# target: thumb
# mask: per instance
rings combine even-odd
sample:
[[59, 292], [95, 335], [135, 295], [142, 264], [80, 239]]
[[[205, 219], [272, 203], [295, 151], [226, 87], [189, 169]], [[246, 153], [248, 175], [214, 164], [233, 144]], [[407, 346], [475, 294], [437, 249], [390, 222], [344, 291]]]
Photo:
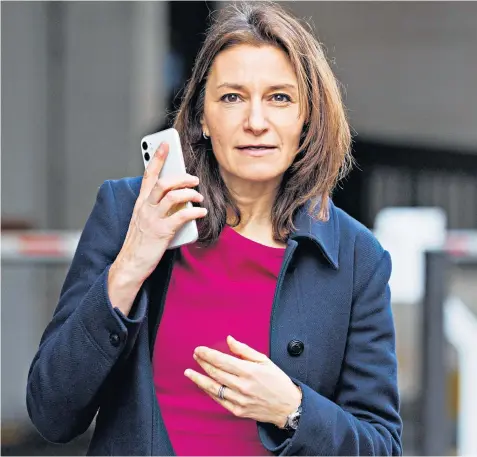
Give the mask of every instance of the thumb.
[[233, 338], [230, 334], [227, 338], [227, 342], [232, 353], [238, 356], [242, 359], [247, 360], [254, 362], [264, 362], [268, 361], [268, 357], [264, 354], [257, 351], [244, 343], [238, 341]]

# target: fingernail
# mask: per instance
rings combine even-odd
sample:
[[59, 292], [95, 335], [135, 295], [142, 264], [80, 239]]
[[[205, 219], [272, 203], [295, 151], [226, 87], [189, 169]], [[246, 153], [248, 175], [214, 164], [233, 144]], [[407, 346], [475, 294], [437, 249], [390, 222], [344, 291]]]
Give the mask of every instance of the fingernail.
[[164, 151], [163, 146], [164, 143], [162, 142], [159, 146], [156, 152], [158, 155], [158, 156], [162, 157], [164, 155]]
[[188, 377], [189, 377], [191, 373], [189, 369], [187, 369], [186, 371], [185, 369], [184, 375]]

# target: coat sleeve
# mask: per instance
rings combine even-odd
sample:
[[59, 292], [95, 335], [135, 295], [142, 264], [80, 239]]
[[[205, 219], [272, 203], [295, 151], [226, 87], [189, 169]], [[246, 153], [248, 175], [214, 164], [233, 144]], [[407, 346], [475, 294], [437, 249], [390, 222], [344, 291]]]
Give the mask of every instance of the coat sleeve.
[[107, 181], [99, 189], [96, 202], [80, 238], [78, 246], [64, 283], [56, 310], [41, 339], [39, 348], [32, 362], [28, 375], [26, 402], [29, 416], [41, 435], [47, 440], [64, 444], [87, 430], [98, 410], [100, 393], [110, 372], [122, 354], [127, 354], [134, 342], [146, 312], [147, 298], [143, 287], [138, 294], [129, 317], [125, 317], [117, 308], [113, 308], [107, 293], [107, 279], [109, 268], [123, 244], [119, 238], [117, 207], [111, 182]]
[[[358, 279], [357, 290], [353, 302], [346, 350], [339, 383], [332, 401], [296, 379], [292, 380], [303, 389], [302, 414], [298, 428], [291, 437], [286, 438], [281, 430], [271, 427], [259, 427], [263, 442], [268, 449], [278, 455], [366, 455], [370, 456], [401, 455], [401, 434], [402, 424], [399, 413], [399, 401], [397, 383], [397, 362], [395, 352], [395, 335], [390, 303], [390, 291], [388, 283], [391, 271], [390, 254], [375, 243], [373, 252], [357, 258], [362, 262], [361, 271], [367, 270], [366, 280]], [[369, 263], [369, 257], [376, 259]]]

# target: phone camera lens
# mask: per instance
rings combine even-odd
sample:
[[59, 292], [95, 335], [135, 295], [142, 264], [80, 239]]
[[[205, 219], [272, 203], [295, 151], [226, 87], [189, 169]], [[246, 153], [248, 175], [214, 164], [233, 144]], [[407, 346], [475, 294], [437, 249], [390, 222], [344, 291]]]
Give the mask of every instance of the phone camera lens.
[[146, 152], [144, 155], [145, 160], [148, 161], [150, 160], [150, 156], [149, 153]]
[[142, 148], [143, 150], [147, 150], [148, 149], [148, 145], [146, 141], [143, 141], [142, 144]]

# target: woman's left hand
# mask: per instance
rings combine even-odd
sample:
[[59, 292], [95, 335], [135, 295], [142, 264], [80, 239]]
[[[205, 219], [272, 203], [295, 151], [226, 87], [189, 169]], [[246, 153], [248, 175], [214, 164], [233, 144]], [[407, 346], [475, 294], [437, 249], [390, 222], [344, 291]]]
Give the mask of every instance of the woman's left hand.
[[[229, 336], [227, 342], [231, 351], [236, 357], [205, 347], [197, 347], [193, 357], [209, 377], [190, 369], [186, 370], [184, 374], [216, 401], [236, 416], [266, 423], [271, 423], [282, 429], [285, 425], [287, 416], [296, 410], [301, 402], [301, 391], [286, 374], [265, 355], [238, 341]], [[219, 389], [223, 384], [227, 387], [224, 392], [225, 399], [221, 400], [218, 396]]]

